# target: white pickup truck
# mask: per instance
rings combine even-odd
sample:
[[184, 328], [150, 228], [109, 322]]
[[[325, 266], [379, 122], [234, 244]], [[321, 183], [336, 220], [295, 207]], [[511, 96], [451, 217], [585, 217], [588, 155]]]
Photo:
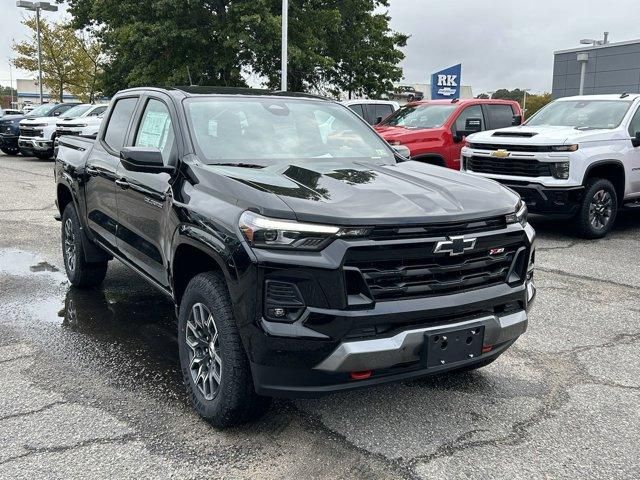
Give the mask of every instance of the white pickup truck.
[[467, 144], [462, 150], [461, 169], [467, 173], [494, 179], [519, 193], [526, 203], [531, 213], [568, 217], [573, 219], [577, 233], [587, 238], [603, 238], [613, 225], [618, 209], [625, 205], [640, 208], [640, 94], [616, 94], [567, 97], [551, 102], [520, 126], [476, 133], [467, 137]]

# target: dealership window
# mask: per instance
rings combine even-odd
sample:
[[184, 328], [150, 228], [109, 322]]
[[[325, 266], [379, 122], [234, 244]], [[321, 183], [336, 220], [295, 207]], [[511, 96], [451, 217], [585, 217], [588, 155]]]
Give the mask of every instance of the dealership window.
[[134, 146], [157, 148], [161, 151], [164, 163], [167, 164], [171, 155], [175, 142], [175, 137], [172, 126], [170, 113], [166, 105], [160, 101], [151, 98], [146, 105], [136, 136]]
[[488, 119], [492, 129], [503, 128], [508, 127], [513, 125], [513, 119], [514, 113], [512, 107], [509, 105], [492, 105], [490, 104], [486, 106], [488, 113]]
[[631, 121], [629, 128], [629, 133], [631, 137], [635, 137], [637, 132], [640, 132], [640, 109], [639, 107]]
[[455, 130], [458, 132], [464, 132], [466, 129], [466, 123], [467, 119], [472, 118], [476, 118], [481, 120], [481, 130], [485, 130], [485, 123], [483, 115], [481, 105], [474, 105], [464, 109], [458, 117], [455, 123]]
[[109, 121], [104, 136], [104, 141], [108, 147], [115, 151], [119, 151], [124, 146], [127, 129], [137, 103], [138, 99], [137, 97], [134, 98], [124, 98], [117, 101], [110, 116]]

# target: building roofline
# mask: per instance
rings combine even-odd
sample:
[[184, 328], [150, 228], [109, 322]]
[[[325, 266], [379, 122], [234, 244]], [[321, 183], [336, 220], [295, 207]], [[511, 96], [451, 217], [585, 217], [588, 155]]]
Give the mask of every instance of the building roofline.
[[612, 47], [630, 45], [636, 44], [640, 44], [640, 39], [635, 39], [637, 40], [633, 40], [618, 42], [608, 43], [604, 45], [586, 45], [579, 47], [569, 49], [561, 50], [554, 51], [554, 55], [567, 53], [588, 51]]

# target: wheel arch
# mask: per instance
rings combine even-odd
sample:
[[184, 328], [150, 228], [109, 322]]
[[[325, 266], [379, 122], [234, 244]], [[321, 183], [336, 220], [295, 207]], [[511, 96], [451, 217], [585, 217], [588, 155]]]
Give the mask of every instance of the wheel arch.
[[411, 157], [411, 160], [417, 161], [437, 166], [446, 167], [446, 163], [444, 158], [442, 155], [430, 153], [431, 154], [422, 154]]
[[626, 175], [623, 163], [620, 160], [608, 159], [597, 161], [590, 165], [586, 170], [583, 182], [585, 186], [590, 178], [602, 178], [611, 181], [614, 186], [618, 200], [618, 206], [622, 205], [624, 199], [626, 180]]

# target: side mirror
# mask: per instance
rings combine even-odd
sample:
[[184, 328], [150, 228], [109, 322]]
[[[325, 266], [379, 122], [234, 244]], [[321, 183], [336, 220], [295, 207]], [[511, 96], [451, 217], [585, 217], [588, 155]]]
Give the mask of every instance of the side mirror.
[[382, 116], [378, 116], [376, 119], [375, 124], [376, 125], [380, 124], [382, 122], [383, 118]]
[[410, 149], [404, 145], [392, 145], [392, 147], [396, 153], [403, 157], [407, 159], [410, 159], [411, 155], [410, 153]]
[[150, 173], [172, 172], [174, 167], [165, 165], [163, 159], [161, 151], [157, 148], [145, 147], [125, 147], [120, 152], [120, 158], [123, 166], [127, 171]]
[[512, 119], [512, 126], [518, 126], [522, 124], [523, 120], [523, 119], [522, 115], [514, 115]]
[[53, 115], [57, 117], [58, 115], [59, 117], [61, 113], [59, 111], [55, 111]]
[[636, 131], [635, 136], [631, 141], [633, 146], [636, 147], [640, 147], [640, 131]]

